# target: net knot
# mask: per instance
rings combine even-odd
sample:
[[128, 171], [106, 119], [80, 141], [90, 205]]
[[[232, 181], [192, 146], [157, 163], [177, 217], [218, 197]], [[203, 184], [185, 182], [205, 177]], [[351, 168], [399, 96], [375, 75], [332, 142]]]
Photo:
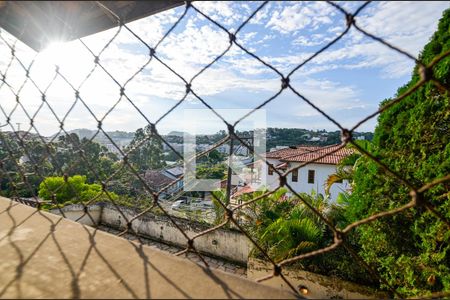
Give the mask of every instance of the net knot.
[[352, 140], [352, 133], [351, 131], [347, 129], [343, 129], [341, 133], [341, 141], [346, 144]]
[[280, 275], [282, 270], [281, 267], [282, 266], [276, 265], [275, 265], [273, 270], [273, 274], [274, 276], [278, 276]]
[[423, 193], [417, 192], [419, 191], [411, 190], [409, 194], [414, 202], [416, 207], [423, 206], [425, 203], [424, 196], [423, 198]]
[[347, 15], [346, 13], [346, 24], [348, 27], [354, 24], [355, 22], [354, 17], [353, 15], [348, 13]]
[[421, 65], [419, 68], [419, 73], [422, 80], [427, 81], [431, 80], [433, 77], [433, 72], [432, 68]]
[[230, 44], [236, 41], [236, 36], [234, 34], [230, 33], [229, 34], [229, 40]]
[[283, 77], [281, 80], [282, 85], [281, 83], [281, 85], [282, 89], [286, 89], [289, 85], [290, 80], [289, 77], [285, 78]]

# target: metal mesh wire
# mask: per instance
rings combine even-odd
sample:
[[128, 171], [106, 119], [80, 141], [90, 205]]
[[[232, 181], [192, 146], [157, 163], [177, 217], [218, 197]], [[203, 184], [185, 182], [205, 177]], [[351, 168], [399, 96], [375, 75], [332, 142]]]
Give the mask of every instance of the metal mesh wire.
[[[77, 87], [56, 68], [53, 79], [46, 88], [42, 89], [29, 74], [35, 59], [26, 65], [16, 53], [16, 42], [11, 43], [0, 34], [0, 39], [10, 50], [10, 61], [0, 74], [1, 78], [0, 89], [8, 90], [15, 98], [16, 103], [9, 113], [1, 102], [0, 110], [7, 122], [0, 125], [4, 128], [11, 128], [18, 143], [18, 149], [6, 140], [4, 134], [0, 134], [1, 145], [8, 154], [6, 159], [0, 162], [0, 173], [16, 186], [23, 185], [31, 191], [35, 190], [30, 178], [37, 178], [38, 183], [45, 178], [41, 167], [45, 159], [50, 158], [56, 161], [54, 151], [47, 146], [57, 138], [57, 134], [49, 142], [43, 139], [35, 123], [36, 117], [44, 107], [50, 111], [52, 116], [60, 125], [58, 134], [68, 134], [65, 128], [65, 121], [75, 105], [81, 105], [97, 123], [97, 130], [91, 141], [99, 134], [103, 134], [121, 155], [120, 168], [108, 177], [101, 176], [86, 156], [81, 146], [73, 151], [79, 156], [78, 161], [86, 165], [103, 188], [102, 196], [107, 196], [126, 222], [127, 228], [120, 234], [133, 233], [140, 237], [133, 229], [132, 223], [144, 214], [157, 208], [168, 217], [186, 239], [186, 249], [178, 253], [195, 252], [205, 265], [209, 265], [195, 246], [196, 238], [210, 233], [231, 223], [242, 232], [273, 266], [273, 273], [257, 281], [263, 281], [279, 275], [294, 292], [299, 292], [282, 273], [284, 267], [297, 261], [322, 254], [343, 246], [357, 262], [380, 281], [389, 286], [388, 282], [378, 275], [375, 269], [366, 263], [345, 239], [346, 235], [356, 227], [422, 205], [450, 227], [450, 222], [437, 211], [424, 195], [427, 190], [450, 179], [450, 174], [421, 186], [417, 186], [407, 180], [400, 174], [391, 169], [378, 158], [355, 143], [352, 134], [363, 124], [416, 91], [429, 81], [440, 89], [449, 90], [446, 86], [437, 80], [433, 74], [433, 67], [450, 54], [449, 52], [434, 59], [430, 64], [426, 65], [412, 55], [361, 28], [357, 21], [357, 17], [370, 2], [363, 3], [354, 13], [350, 13], [337, 3], [327, 3], [339, 12], [345, 20], [346, 27], [340, 34], [289, 72], [283, 72], [244, 46], [238, 35], [267, 4], [266, 0], [233, 32], [196, 7], [195, 3], [187, 2], [182, 13], [160, 40], [153, 44], [148, 43], [128, 26], [116, 15], [101, 3], [97, 3], [107, 14], [115, 16], [118, 26], [114, 35], [107, 41], [99, 52], [92, 50], [80, 38], [80, 41], [91, 54], [95, 65]], [[229, 128], [227, 137], [208, 150], [197, 154], [197, 158], [207, 154], [220, 145], [234, 139], [253, 152], [253, 148], [247, 142], [235, 133], [236, 126], [256, 111], [276, 100], [285, 90], [289, 90], [295, 94], [301, 102], [305, 103], [340, 129], [343, 142], [333, 151], [337, 151], [350, 144], [367, 157], [375, 162], [388, 175], [398, 180], [409, 190], [410, 202], [400, 207], [379, 213], [353, 223], [343, 229], [338, 228], [299, 194], [286, 180], [288, 174], [331, 153], [325, 154], [284, 172], [274, 168], [273, 170], [279, 177], [279, 187], [261, 196], [233, 207], [228, 205], [231, 195], [231, 179], [228, 175], [226, 189], [226, 204], [220, 199], [216, 199], [226, 212], [224, 222], [190, 237], [161, 204], [159, 197], [177, 181], [171, 183], [161, 190], [155, 191], [151, 188], [141, 174], [128, 160], [130, 154], [151, 138], [158, 138], [182, 159], [182, 155], [173, 148], [158, 131], [159, 124], [191, 95], [198, 100]], [[301, 72], [302, 68], [345, 36], [351, 28], [415, 62], [420, 68], [420, 81], [399, 96], [361, 120], [351, 128], [345, 128], [336, 120], [306, 97], [289, 82], [295, 72]], [[241, 224], [236, 216], [242, 209], [277, 191], [280, 187], [285, 187], [325, 223], [334, 234], [334, 241], [326, 247], [276, 262]], [[213, 108], [203, 96], [192, 88], [192, 84], [196, 78], [223, 58], [233, 47], [237, 47], [259, 63], [277, 74], [280, 82], [279, 89], [270, 97], [234, 123], [230, 123]], [[228, 47], [189, 79], [183, 76], [158, 55], [158, 47], [177, 27], [189, 11], [202, 16], [219, 28], [228, 36]], [[185, 85], [184, 95], [155, 122], [151, 122], [149, 117], [128, 93], [128, 84], [153, 61], [159, 62], [164, 68]], [[102, 55], [122, 31], [129, 33], [148, 50], [147, 60], [135, 73], [122, 84], [118, 81], [102, 62]], [[145, 119], [150, 129], [143, 141], [132, 149], [123, 150], [104, 129], [103, 122], [122, 102], [127, 102], [134, 108], [136, 113]], [[130, 171], [149, 195], [147, 201], [149, 205], [131, 218], [122, 213], [120, 206], [108, 191], [107, 187], [119, 172]], [[81, 94], [80, 90], [96, 70], [102, 70], [117, 86], [117, 99], [103, 116], [94, 113]], [[73, 91], [73, 102], [65, 114], [58, 114], [47, 99], [46, 94], [56, 80], [63, 80]], [[25, 85], [31, 85], [41, 93], [41, 102], [34, 114], [23, 102], [21, 94]], [[34, 129], [45, 148], [45, 158], [36, 161], [30, 150], [28, 138]], [[15, 130], [13, 113], [18, 110], [24, 111], [30, 124], [25, 131], [19, 132]], [[14, 85], [9, 82], [9, 71], [12, 64], [19, 64], [24, 71], [22, 83]], [[17, 151], [29, 157], [34, 168], [30, 171], [25, 169], [18, 161]], [[34, 195], [35, 201], [22, 201], [23, 203], [39, 207], [46, 203]], [[84, 208], [84, 214], [93, 220], [87, 207], [97, 199], [81, 202]], [[254, 153], [258, 158], [270, 166], [264, 157]], [[62, 174], [62, 166], [58, 164], [55, 168]], [[11, 164], [13, 172], [6, 168], [6, 164]], [[77, 163], [65, 168], [70, 171]], [[56, 199], [52, 199], [52, 203], [57, 204]]]

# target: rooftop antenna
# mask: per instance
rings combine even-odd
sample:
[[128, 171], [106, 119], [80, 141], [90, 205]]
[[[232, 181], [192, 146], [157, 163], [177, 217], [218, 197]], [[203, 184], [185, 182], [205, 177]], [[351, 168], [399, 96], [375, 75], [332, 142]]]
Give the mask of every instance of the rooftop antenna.
[[20, 131], [20, 127], [21, 123], [16, 123], [18, 127], [18, 130], [16, 131]]

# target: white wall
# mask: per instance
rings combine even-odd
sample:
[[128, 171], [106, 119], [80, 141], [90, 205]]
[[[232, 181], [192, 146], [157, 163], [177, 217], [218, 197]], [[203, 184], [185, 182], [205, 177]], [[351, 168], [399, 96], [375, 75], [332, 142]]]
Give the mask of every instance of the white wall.
[[[246, 263], [251, 249], [250, 240], [237, 230], [229, 230], [219, 229], [195, 239], [194, 244], [197, 250], [216, 256], [221, 257], [237, 262]], [[150, 214], [137, 219], [132, 222], [133, 229], [143, 235], [158, 240], [179, 246], [186, 247], [188, 241], [184, 236], [167, 217]], [[113, 206], [106, 204], [103, 209], [102, 218], [102, 224], [124, 229], [126, 226], [126, 221], [123, 217]], [[191, 237], [204, 230], [210, 227], [196, 222], [173, 217], [187, 235]], [[127, 219], [131, 219], [137, 213], [129, 209], [121, 207], [121, 210]]]
[[[69, 205], [62, 208], [63, 213], [66, 218], [77, 222], [86, 225], [91, 226], [99, 224], [101, 215], [101, 207], [98, 205], [90, 205], [88, 208], [89, 215], [84, 213], [82, 205], [76, 204], [74, 205]], [[49, 212], [59, 215], [62, 215], [59, 209], [53, 209]]]
[[[249, 253], [252, 248], [252, 244], [247, 237], [237, 230], [223, 229], [219, 229], [194, 239], [194, 245], [197, 250], [214, 256], [221, 257], [236, 262], [243, 263], [247, 263]], [[155, 240], [159, 240], [166, 243], [183, 247], [187, 247], [187, 240], [183, 234], [179, 231], [168, 217], [148, 213], [132, 221], [133, 229], [139, 234]], [[88, 210], [96, 224], [101, 224], [115, 228], [126, 229], [127, 222], [114, 206], [108, 203], [88, 206]], [[89, 226], [95, 225], [87, 215], [83, 215], [83, 205], [67, 205], [62, 210], [67, 218]], [[172, 217], [188, 236], [192, 238], [196, 234], [205, 230], [211, 227], [211, 225], [206, 225], [190, 220]], [[128, 220], [132, 219], [138, 212], [125, 207], [120, 207], [122, 212]], [[54, 209], [49, 212], [59, 215], [62, 215], [58, 209]]]
[[[317, 192], [325, 195], [325, 183], [329, 175], [330, 175], [336, 172], [336, 166], [329, 164], [323, 164], [311, 163], [299, 169], [298, 170], [298, 182], [292, 182], [292, 173], [288, 174], [287, 181], [288, 183], [296, 192], [301, 193], [301, 192], [310, 193], [313, 189]], [[262, 173], [266, 175], [266, 183], [262, 182], [262, 185], [266, 186], [270, 189], [275, 189], [279, 184], [279, 177], [274, 171], [273, 175], [268, 175], [268, 167], [266, 164], [262, 164]], [[349, 188], [348, 182], [344, 180], [343, 183], [337, 183], [333, 184], [330, 190], [330, 198], [335, 201], [339, 193]], [[313, 184], [308, 183], [308, 170], [315, 170], [315, 176]], [[268, 161], [275, 166], [281, 163], [280, 161], [273, 159], [268, 159]], [[300, 165], [300, 163], [289, 163], [289, 168], [291, 168]]]

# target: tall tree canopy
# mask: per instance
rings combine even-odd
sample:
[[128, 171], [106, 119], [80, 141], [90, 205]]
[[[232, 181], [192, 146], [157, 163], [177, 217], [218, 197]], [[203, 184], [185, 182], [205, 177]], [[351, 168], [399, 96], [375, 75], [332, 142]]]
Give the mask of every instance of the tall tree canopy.
[[[446, 290], [450, 290], [450, 231], [447, 225], [423, 207], [418, 207], [359, 227], [357, 231], [362, 249], [360, 253], [366, 261], [375, 266], [383, 277], [400, 292], [406, 296]], [[416, 91], [380, 114], [374, 136], [371, 152], [385, 164], [415, 186], [419, 187], [436, 179], [450, 174], [450, 106], [449, 93], [428, 82]], [[410, 201], [409, 189], [397, 180], [383, 172], [376, 163], [364, 157], [356, 169], [354, 178], [355, 188], [349, 200], [347, 215], [350, 221], [358, 220], [378, 212], [388, 210], [405, 204]], [[427, 65], [437, 56], [450, 50], [450, 10], [446, 10], [440, 22], [437, 31], [421, 53], [420, 60]], [[450, 185], [448, 181], [432, 188], [424, 194], [424, 198], [435, 206], [444, 217], [450, 220]], [[434, 76], [446, 86], [450, 87], [450, 58], [446, 57], [433, 68]], [[397, 95], [401, 95], [420, 80], [418, 67], [416, 66], [410, 81], [398, 90]], [[389, 103], [389, 98], [380, 105]]]
[[135, 167], [141, 171], [144, 171], [148, 169], [159, 169], [165, 166], [162, 143], [160, 139], [156, 136], [152, 135], [150, 126], [146, 126], [144, 129], [140, 128], [136, 132], [133, 139], [130, 143], [127, 151], [131, 151], [129, 155], [129, 161], [136, 166]]

